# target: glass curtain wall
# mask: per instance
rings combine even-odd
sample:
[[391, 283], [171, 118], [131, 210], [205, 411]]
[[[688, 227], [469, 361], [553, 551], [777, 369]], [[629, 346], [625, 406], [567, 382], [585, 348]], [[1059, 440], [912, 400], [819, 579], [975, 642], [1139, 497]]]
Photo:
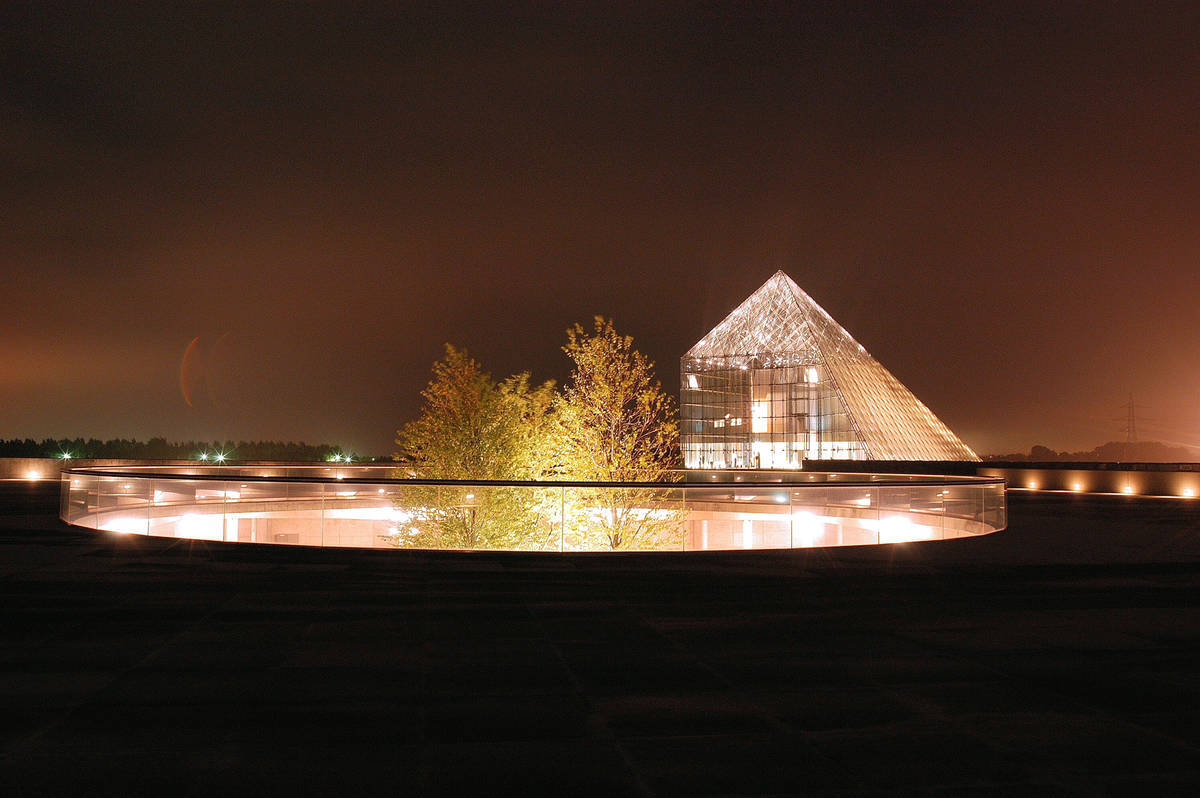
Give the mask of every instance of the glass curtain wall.
[[686, 468], [780, 469], [802, 467], [804, 460], [880, 459], [891, 460], [978, 460], [977, 456], [838, 323], [781, 271], [775, 274], [681, 358], [681, 447]]
[[806, 459], [860, 459], [865, 456], [849, 416], [825, 369], [811, 357], [800, 356], [735, 358], [724, 357], [684, 359], [681, 372], [683, 432], [682, 441], [684, 462], [687, 468], [748, 468], [753, 469], [800, 468]]

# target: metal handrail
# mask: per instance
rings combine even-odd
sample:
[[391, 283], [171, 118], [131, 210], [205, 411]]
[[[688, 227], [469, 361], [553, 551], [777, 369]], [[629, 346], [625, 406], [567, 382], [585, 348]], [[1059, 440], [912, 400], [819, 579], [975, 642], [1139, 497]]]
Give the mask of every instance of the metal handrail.
[[[212, 481], [276, 482], [334, 484], [388, 484], [420, 486], [586, 488], [681, 489], [734, 487], [739, 488], [757, 488], [790, 489], [800, 487], [884, 487], [1005, 484], [1004, 477], [984, 476], [879, 474], [876, 479], [842, 479], [802, 482], [727, 480], [715, 481], [634, 482], [542, 481], [516, 480], [454, 480], [440, 479], [319, 476], [268, 476], [240, 473], [229, 474], [164, 472], [142, 470], [156, 466], [118, 466], [99, 468], [71, 468], [62, 470], [61, 474], [128, 478], [135, 475], [142, 478]], [[339, 470], [336, 466], [275, 466], [276, 467]], [[221, 466], [199, 465], [197, 469], [237, 469], [237, 466]], [[351, 465], [343, 468], [395, 468], [395, 466], [365, 465]], [[827, 474], [832, 472], [800, 472], [811, 474]]]

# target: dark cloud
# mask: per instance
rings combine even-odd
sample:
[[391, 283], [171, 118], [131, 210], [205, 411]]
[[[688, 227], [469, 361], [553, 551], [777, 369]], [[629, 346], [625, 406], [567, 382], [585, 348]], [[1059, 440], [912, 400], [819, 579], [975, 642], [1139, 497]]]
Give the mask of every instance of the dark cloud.
[[[114, 4], [107, 7], [12, 3], [0, 15], [0, 255], [4, 292], [0, 435], [83, 434], [309, 438], [389, 452], [392, 429], [414, 412], [430, 363], [446, 339], [468, 347], [499, 374], [521, 369], [562, 379], [562, 329], [595, 313], [611, 314], [652, 356], [673, 391], [680, 354], [778, 267], [788, 272], [970, 443], [985, 452], [1035, 443], [1081, 448], [1119, 435], [1118, 407], [1133, 391], [1166, 438], [1200, 443], [1193, 306], [1200, 293], [1198, 270], [1200, 67], [1192, 7], [1076, 4], [861, 5], [739, 4], [530, 7], [506, 14], [412, 6]], [[228, 357], [237, 399], [199, 413], [181, 398], [178, 365], [191, 339], [240, 341]]]

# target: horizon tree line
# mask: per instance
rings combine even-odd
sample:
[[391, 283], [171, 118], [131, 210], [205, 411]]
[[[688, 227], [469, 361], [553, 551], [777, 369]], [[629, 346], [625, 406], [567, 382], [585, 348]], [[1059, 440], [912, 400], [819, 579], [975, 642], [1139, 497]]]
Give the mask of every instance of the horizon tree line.
[[191, 441], [171, 442], [162, 437], [155, 437], [145, 441], [121, 438], [107, 440], [76, 438], [14, 439], [0, 440], [0, 457], [18, 457], [68, 459], [140, 459], [157, 460], [196, 459], [199, 455], [222, 453], [227, 460], [275, 460], [293, 462], [326, 461], [336, 457], [354, 456], [347, 449], [330, 444], [312, 444], [288, 441]]

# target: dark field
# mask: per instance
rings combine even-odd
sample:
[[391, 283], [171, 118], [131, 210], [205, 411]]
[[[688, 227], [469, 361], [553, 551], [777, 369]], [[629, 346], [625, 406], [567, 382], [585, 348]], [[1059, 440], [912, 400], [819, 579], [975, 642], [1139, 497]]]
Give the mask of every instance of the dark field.
[[621, 556], [391, 553], [263, 547], [112, 536], [71, 529], [57, 522], [57, 485], [3, 482], [0, 496], [0, 795], [117, 794], [667, 795], [933, 794], [937, 795], [1200, 794], [1200, 502], [1010, 494], [1010, 530], [985, 538], [861, 549]]

